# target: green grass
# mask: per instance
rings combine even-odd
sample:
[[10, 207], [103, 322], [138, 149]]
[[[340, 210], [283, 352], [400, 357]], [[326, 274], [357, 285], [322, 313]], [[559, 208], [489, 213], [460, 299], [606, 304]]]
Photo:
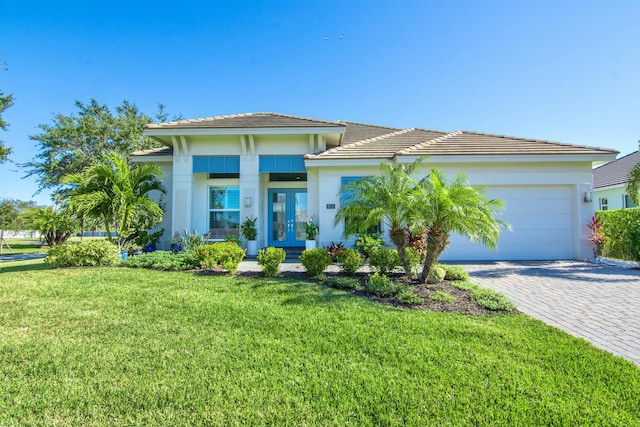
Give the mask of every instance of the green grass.
[[[36, 253], [45, 253], [49, 246], [41, 247], [40, 239], [11, 238], [6, 240], [13, 251], [13, 255]], [[12, 255], [6, 245], [2, 242], [2, 256], [8, 255]]]
[[35, 268], [0, 272], [0, 425], [435, 425], [466, 425], [519, 426], [547, 425], [640, 426], [640, 370], [630, 363], [524, 315], [470, 316], [399, 309], [378, 304], [345, 292], [303, 282], [268, 279], [241, 279], [119, 268], [36, 270], [37, 264], [29, 264]]

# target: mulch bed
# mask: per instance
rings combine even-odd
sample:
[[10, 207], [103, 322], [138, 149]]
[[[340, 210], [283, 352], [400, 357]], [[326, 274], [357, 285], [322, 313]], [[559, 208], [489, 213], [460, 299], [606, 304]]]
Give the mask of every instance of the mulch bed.
[[[380, 303], [408, 309], [441, 312], [455, 312], [463, 314], [480, 315], [485, 315], [497, 312], [483, 308], [471, 299], [471, 293], [451, 286], [450, 282], [446, 281], [436, 284], [424, 284], [417, 281], [410, 281], [400, 274], [390, 277], [395, 281], [405, 284], [410, 285], [413, 290], [425, 300], [424, 304], [402, 304], [393, 297], [382, 298], [369, 293], [364, 290], [344, 290], [355, 295], [366, 298]], [[282, 272], [276, 277], [306, 281], [315, 281], [310, 277], [304, 272]], [[430, 300], [429, 296], [437, 291], [442, 291], [456, 298], [456, 302], [446, 303]], [[257, 278], [264, 277], [261, 272], [237, 272], [236, 277]], [[357, 273], [354, 278], [358, 279], [363, 287], [368, 277], [367, 273]], [[326, 273], [327, 278], [342, 276], [338, 273]]]

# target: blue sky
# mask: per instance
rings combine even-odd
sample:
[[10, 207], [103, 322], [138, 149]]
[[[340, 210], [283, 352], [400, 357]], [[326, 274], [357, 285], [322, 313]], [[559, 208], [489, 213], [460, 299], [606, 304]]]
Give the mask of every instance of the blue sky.
[[[29, 136], [38, 133], [37, 124], [50, 124], [55, 113], [74, 114], [74, 101], [95, 99], [114, 108], [126, 98], [151, 115], [160, 101], [171, 112], [190, 118], [245, 112], [270, 111], [317, 118], [347, 120], [398, 127], [418, 127], [448, 131], [467, 130], [528, 137], [618, 149], [623, 156], [637, 149], [640, 131], [640, 1], [542, 0], [531, 2], [495, 1], [326, 1], [88, 2], [49, 2], [6, 0], [0, 4], [0, 59], [9, 69], [0, 73], [0, 89], [15, 96], [16, 104], [3, 114], [11, 127], [0, 138], [14, 148], [13, 160], [19, 164], [33, 159], [37, 148]], [[29, 200], [38, 187], [14, 164], [0, 165], [0, 196]], [[42, 204], [49, 204], [48, 192], [33, 197]]]

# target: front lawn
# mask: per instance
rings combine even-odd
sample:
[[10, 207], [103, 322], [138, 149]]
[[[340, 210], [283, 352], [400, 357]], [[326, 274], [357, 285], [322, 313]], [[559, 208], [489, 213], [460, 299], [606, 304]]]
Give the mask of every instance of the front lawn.
[[[10, 247], [14, 255], [36, 253], [45, 253], [48, 248], [48, 246], [43, 247], [39, 239], [15, 238], [8, 238], [6, 240]], [[7, 247], [3, 242], [2, 247], [2, 256], [8, 255], [12, 255], [11, 251]]]
[[522, 314], [476, 316], [400, 309], [363, 299], [348, 293], [296, 280], [235, 278], [119, 268], [39, 270], [41, 264], [34, 263], [21, 268], [9, 264], [0, 274], [0, 425], [438, 425], [560, 425], [627, 426], [640, 425], [640, 370], [630, 363]]

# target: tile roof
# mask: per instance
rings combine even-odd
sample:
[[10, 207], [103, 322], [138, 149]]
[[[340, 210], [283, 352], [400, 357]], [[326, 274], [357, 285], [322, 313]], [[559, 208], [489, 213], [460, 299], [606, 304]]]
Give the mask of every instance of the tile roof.
[[619, 184], [626, 184], [629, 172], [636, 164], [640, 163], [640, 152], [637, 151], [620, 158], [614, 161], [608, 163], [593, 170], [593, 174], [594, 188], [596, 189]]
[[346, 144], [372, 138], [378, 137], [392, 132], [402, 130], [400, 129], [359, 123], [344, 121], [343, 123], [347, 125], [343, 138], [343, 145]]
[[312, 127], [343, 128], [347, 125], [339, 122], [314, 119], [282, 114], [265, 112], [257, 113], [245, 113], [241, 114], [227, 115], [162, 123], [154, 123], [146, 125], [145, 129], [149, 130], [166, 129], [198, 129], [209, 128], [213, 129], [224, 128], [261, 128]]
[[173, 147], [160, 147], [156, 148], [132, 152], [130, 155], [133, 156], [169, 156], [173, 155]]
[[615, 150], [606, 149], [524, 138], [464, 131], [459, 131], [448, 133], [438, 131], [410, 128], [390, 133], [340, 146], [315, 155], [307, 155], [307, 159], [336, 159], [389, 158], [406, 155], [416, 156], [429, 155], [471, 155], [476, 156], [499, 155], [574, 154], [615, 154]]

